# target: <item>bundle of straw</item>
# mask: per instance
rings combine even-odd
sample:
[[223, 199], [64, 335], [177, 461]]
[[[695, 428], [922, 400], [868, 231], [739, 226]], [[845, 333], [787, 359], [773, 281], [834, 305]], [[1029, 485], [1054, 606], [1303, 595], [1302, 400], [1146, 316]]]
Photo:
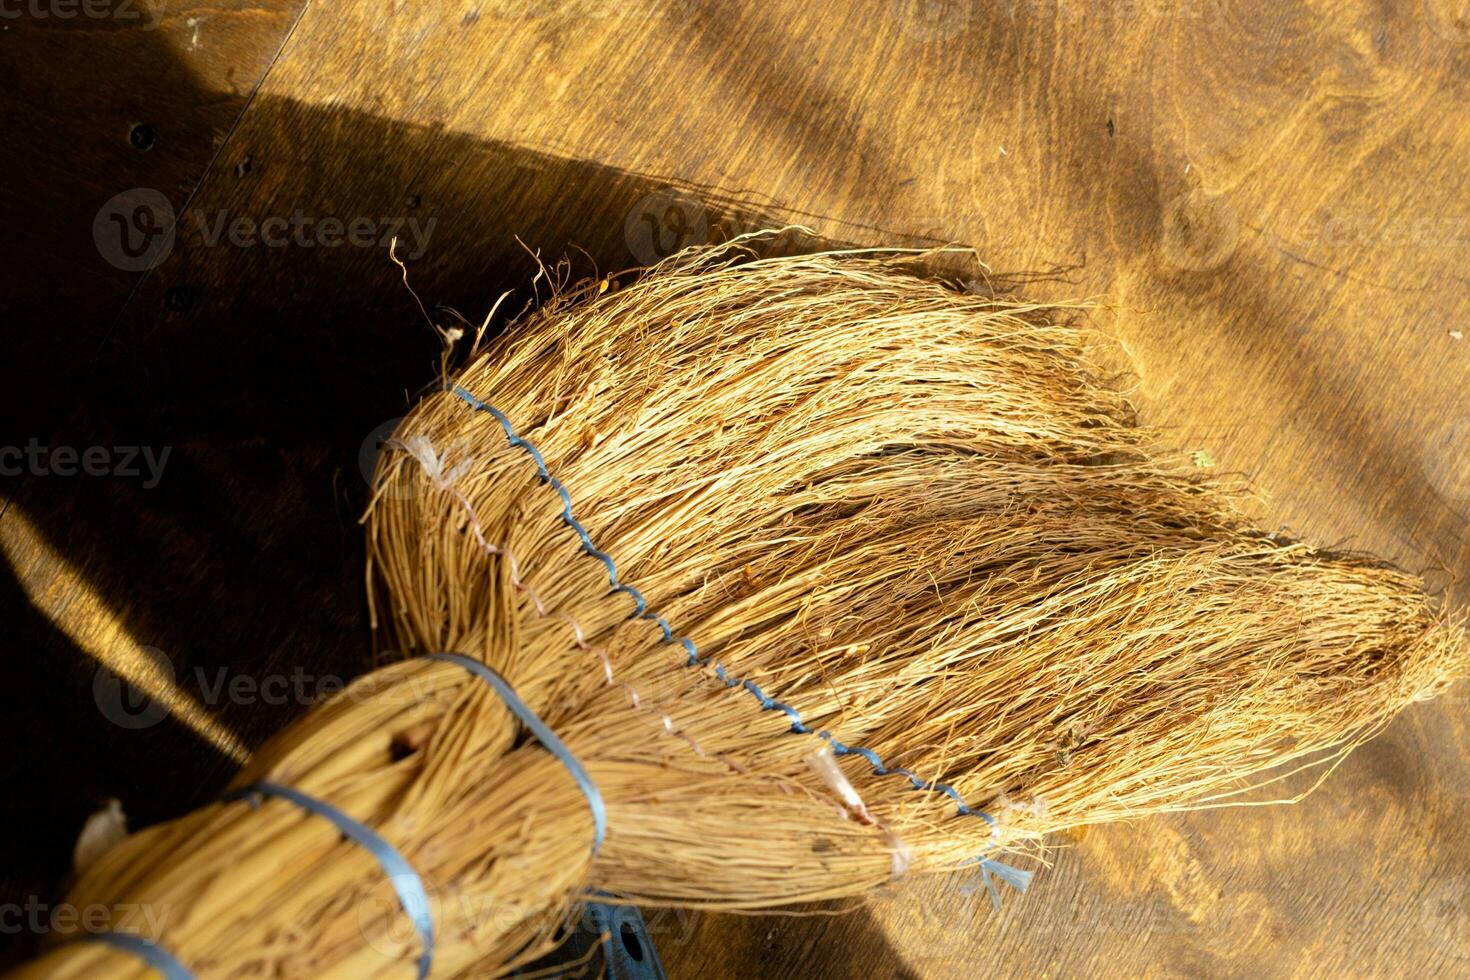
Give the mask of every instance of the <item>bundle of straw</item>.
[[[997, 860], [1064, 828], [1228, 800], [1295, 764], [1330, 765], [1410, 702], [1437, 694], [1468, 664], [1465, 638], [1406, 573], [1257, 532], [1239, 515], [1236, 496], [1157, 444], [1086, 357], [1084, 337], [1065, 312], [952, 289], [909, 273], [904, 254], [856, 252], [755, 260], [740, 245], [679, 254], [624, 290], [597, 283], [561, 292], [414, 408], [384, 454], [366, 521], [376, 622], [407, 658], [366, 676], [263, 746], [236, 780], [243, 792], [125, 840], [83, 876], [69, 900], [79, 904], [151, 903], [168, 915], [150, 943], [199, 976], [411, 977], [503, 974], [547, 952], [574, 902], [596, 892], [631, 902], [749, 910], [863, 894], [900, 875], [961, 869], [1022, 886], [1027, 874]], [[22, 976], [149, 976], [146, 956], [115, 942], [70, 942], [20, 972]], [[495, 668], [510, 696], [459, 660], [422, 656], [447, 650]], [[511, 705], [518, 698], [550, 731], [531, 739]], [[271, 788], [286, 787], [355, 821], [353, 828]]]

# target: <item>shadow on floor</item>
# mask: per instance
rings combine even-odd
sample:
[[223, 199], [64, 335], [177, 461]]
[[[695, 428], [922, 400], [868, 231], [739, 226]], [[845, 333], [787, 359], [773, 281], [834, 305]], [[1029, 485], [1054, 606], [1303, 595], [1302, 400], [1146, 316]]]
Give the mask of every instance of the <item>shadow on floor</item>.
[[[11, 831], [0, 845], [7, 892], [18, 901], [59, 899], [77, 832], [88, 813], [109, 796], [121, 799], [135, 829], [209, 800], [230, 777], [236, 762], [187, 726], [168, 717], [145, 727], [120, 727], [97, 701], [99, 647], [126, 658], [152, 649], [179, 686], [248, 747], [256, 745], [334, 686], [373, 664], [363, 585], [362, 511], [377, 443], [437, 375], [439, 343], [387, 253], [393, 235], [415, 292], [439, 321], [450, 307], [477, 324], [502, 292], [512, 292], [499, 319], [536, 298], [537, 251], [556, 274], [572, 279], [641, 265], [685, 246], [780, 222], [702, 188], [673, 188], [646, 177], [351, 112], [257, 99], [191, 200], [135, 194], [116, 223], [118, 238], [98, 240], [105, 258], [156, 258], [92, 360], [74, 359], [16, 378], [23, 400], [61, 391], [55, 423], [39, 437], [47, 463], [15, 480], [10, 519], [35, 530], [13, 549], [0, 596], [18, 680], [0, 696], [11, 734], [32, 746], [9, 765], [4, 820]], [[116, 634], [100, 638], [69, 594], [37, 599], [34, 583], [57, 580], [62, 563], [100, 602]], [[147, 447], [132, 463], [138, 474], [62, 475], [57, 450], [103, 448], [114, 471], [125, 447]], [[7, 959], [23, 955], [31, 935], [7, 936]], [[862, 942], [866, 960], [887, 947], [880, 935]], [[220, 693], [242, 678], [244, 696]]]

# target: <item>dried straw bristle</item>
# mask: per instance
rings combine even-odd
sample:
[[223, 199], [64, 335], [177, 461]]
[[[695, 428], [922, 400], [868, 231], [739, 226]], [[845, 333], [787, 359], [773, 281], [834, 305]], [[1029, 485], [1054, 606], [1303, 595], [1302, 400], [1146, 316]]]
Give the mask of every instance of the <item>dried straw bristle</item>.
[[[409, 659], [375, 672], [265, 745], [236, 782], [270, 778], [330, 801], [389, 839], [430, 885], [438, 935], [433, 976], [507, 971], [545, 951], [570, 902], [593, 890], [650, 903], [744, 910], [863, 894], [899, 874], [953, 870], [975, 858], [1034, 848], [1043, 835], [1070, 827], [1226, 800], [1287, 762], [1327, 763], [1466, 669], [1465, 638], [1403, 572], [1262, 535], [1238, 514], [1232, 495], [1157, 443], [1086, 359], [1082, 334], [1063, 311], [952, 290], [908, 273], [904, 254], [848, 253], [756, 260], [727, 247], [680, 254], [621, 292], [588, 287], [554, 298], [463, 369], [454, 383], [497, 409], [540, 454], [588, 537], [647, 602], [645, 617], [563, 516], [564, 500], [496, 418], [453, 391], [428, 395], [406, 419], [380, 467], [367, 520], [378, 624], [398, 651], [460, 651], [496, 667], [582, 762], [607, 803], [608, 838], [594, 859], [590, 809], [562, 763], [529, 741], [490, 688], [453, 663]], [[325, 822], [279, 800], [220, 803], [129, 838], [85, 875], [71, 902], [150, 902], [170, 911], [159, 941], [204, 976], [411, 977], [421, 948], [376, 860]], [[96, 944], [73, 944], [43, 960], [50, 976], [145, 975], [134, 959]], [[915, 774], [879, 773], [862, 753], [815, 766], [822, 732]], [[780, 707], [766, 708], [744, 681], [799, 713], [806, 735]], [[931, 782], [944, 783], [981, 815], [965, 813]]]

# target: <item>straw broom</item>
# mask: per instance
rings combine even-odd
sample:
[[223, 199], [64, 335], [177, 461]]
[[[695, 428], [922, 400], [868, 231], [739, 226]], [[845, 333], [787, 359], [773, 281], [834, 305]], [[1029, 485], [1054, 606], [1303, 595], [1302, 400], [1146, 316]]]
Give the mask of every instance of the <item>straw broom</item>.
[[[1219, 803], [1303, 766], [1324, 772], [1409, 703], [1438, 694], [1468, 665], [1464, 633], [1401, 571], [1262, 534], [1239, 514], [1236, 489], [1212, 483], [1134, 422], [1127, 401], [1103, 381], [1067, 311], [953, 290], [911, 274], [904, 253], [854, 252], [753, 260], [742, 242], [677, 255], [625, 290], [594, 284], [560, 292], [412, 410], [382, 458], [366, 520], [375, 624], [404, 659], [367, 675], [265, 744], [233, 784], [243, 792], [127, 839], [86, 872], [67, 900], [119, 909], [145, 902], [162, 925], [141, 949], [103, 937], [56, 947], [16, 976], [147, 977], [158, 950], [195, 976], [413, 977], [501, 975], [547, 952], [575, 902], [595, 892], [632, 902], [749, 910], [864, 894], [899, 876], [958, 870], [1024, 887], [1028, 873], [1014, 869], [1049, 832], [1142, 814]], [[269, 789], [285, 786], [376, 835], [399, 860], [334, 819]], [[444, 650], [492, 667], [514, 693], [505, 697], [462, 660], [424, 657]], [[550, 731], [529, 739], [514, 698]]]

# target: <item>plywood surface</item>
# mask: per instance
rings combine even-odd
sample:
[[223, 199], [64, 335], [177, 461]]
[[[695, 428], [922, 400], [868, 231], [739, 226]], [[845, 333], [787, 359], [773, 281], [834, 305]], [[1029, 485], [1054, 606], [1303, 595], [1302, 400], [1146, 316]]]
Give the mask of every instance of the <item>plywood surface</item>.
[[[1121, 339], [1134, 359], [1141, 413], [1263, 488], [1262, 519], [1310, 538], [1377, 551], [1450, 586], [1470, 571], [1470, 264], [1470, 24], [1448, 0], [1401, 3], [780, 2], [544, 0], [384, 5], [268, 4], [209, 12], [196, 40], [187, 16], [139, 43], [159, 67], [123, 83], [160, 119], [212, 113], [174, 174], [75, 162], [86, 188], [45, 243], [43, 308], [100, 351], [92, 367], [68, 345], [30, 344], [37, 368], [15, 377], [12, 390], [51, 413], [31, 425], [67, 445], [159, 444], [174, 451], [162, 480], [25, 478], [0, 522], [17, 625], [6, 651], [32, 682], [10, 711], [17, 730], [68, 732], [13, 764], [8, 778], [42, 801], [16, 816], [53, 854], [91, 798], [115, 793], [142, 819], [157, 819], [208, 796], [230, 773], [232, 753], [257, 742], [305, 704], [207, 703], [199, 673], [351, 675], [370, 662], [360, 585], [360, 451], [432, 375], [434, 347], [381, 244], [396, 232], [421, 296], [477, 318], [504, 288], [526, 289], [535, 264], [515, 238], [586, 271], [634, 265], [656, 251], [772, 221], [799, 221], [830, 238], [867, 244], [963, 241], [999, 272], [1045, 274], [1028, 288], [1044, 298], [1096, 297], [1096, 324]], [[1097, 829], [1062, 845], [1031, 891], [995, 913], [975, 880], [909, 882], [852, 915], [819, 918], [658, 916], [660, 950], [672, 976], [1032, 975], [1452, 975], [1470, 971], [1470, 697], [1412, 709], [1301, 805], [1197, 813]], [[161, 190], [178, 222], [175, 242], [147, 276], [119, 273], [82, 233], [112, 194], [140, 187]], [[185, 698], [168, 722], [130, 732], [91, 711], [97, 661], [139, 665], [144, 646], [160, 651]], [[277, 246], [216, 230], [300, 214], [301, 237]], [[54, 862], [17, 852], [18, 888], [55, 874]], [[106, 105], [75, 131], [104, 130], [126, 112]], [[325, 219], [360, 225], [362, 244], [342, 243]], [[107, 289], [67, 290], [85, 264]]]

